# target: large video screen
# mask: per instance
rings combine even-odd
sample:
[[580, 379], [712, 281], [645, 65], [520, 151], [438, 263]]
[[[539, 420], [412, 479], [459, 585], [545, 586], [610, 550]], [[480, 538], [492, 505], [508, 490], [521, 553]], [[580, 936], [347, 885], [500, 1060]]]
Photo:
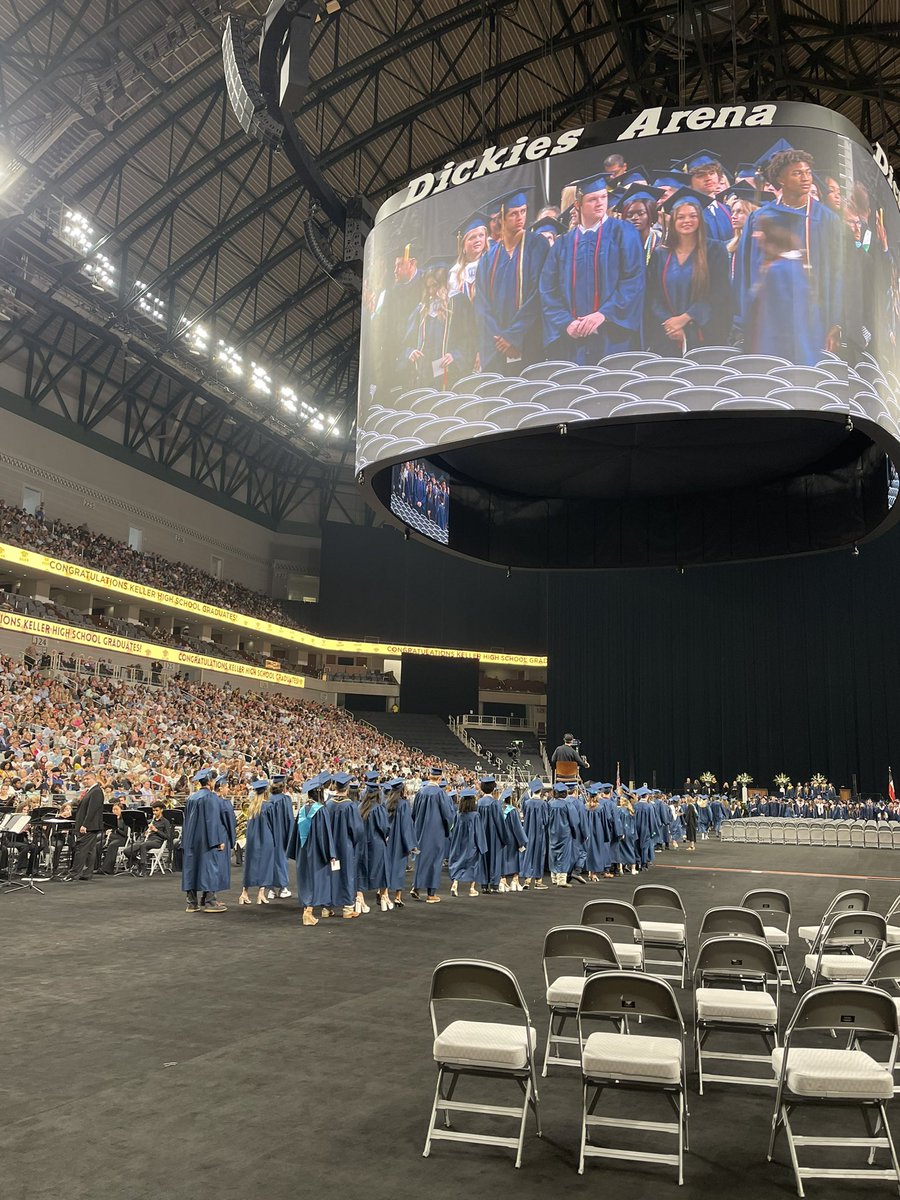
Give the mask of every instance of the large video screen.
[[[359, 389], [357, 471], [427, 457], [466, 487], [486, 487], [508, 507], [509, 499], [598, 501], [774, 484], [840, 453], [842, 422], [865, 421], [900, 440], [900, 212], [885, 173], [886, 157], [841, 117], [813, 105], [749, 104], [672, 113], [656, 110], [491, 151], [419, 176], [383, 206], [366, 245]], [[616, 425], [663, 419], [668, 427], [645, 457], [622, 451]], [[802, 440], [761, 421], [747, 437], [751, 415], [832, 418], [802, 425]], [[711, 436], [699, 452], [678, 421], [703, 414]], [[557, 431], [570, 436], [564, 470], [539, 438]]]
[[429, 463], [423, 460], [412, 460], [393, 466], [390, 510], [408, 526], [427, 537], [446, 545], [449, 540], [449, 520], [450, 488], [446, 473], [433, 469]]

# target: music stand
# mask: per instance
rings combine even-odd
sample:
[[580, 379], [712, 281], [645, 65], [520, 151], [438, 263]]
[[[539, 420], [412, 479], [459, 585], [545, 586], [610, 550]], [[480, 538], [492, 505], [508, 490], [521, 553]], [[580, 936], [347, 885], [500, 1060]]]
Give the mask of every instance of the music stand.
[[16, 835], [23, 833], [28, 826], [31, 819], [29, 813], [9, 813], [0, 818], [0, 836], [6, 845], [7, 853], [7, 866], [6, 879], [0, 883], [0, 890], [33, 890], [44, 896], [44, 891], [36, 885], [33, 879], [14, 879], [13, 874], [13, 854], [17, 847], [16, 843], [12, 840]]

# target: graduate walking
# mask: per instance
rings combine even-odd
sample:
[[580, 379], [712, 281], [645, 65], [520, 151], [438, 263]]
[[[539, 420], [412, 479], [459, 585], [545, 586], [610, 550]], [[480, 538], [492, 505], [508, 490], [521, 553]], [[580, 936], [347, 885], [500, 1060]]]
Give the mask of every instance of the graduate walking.
[[451, 833], [449, 857], [449, 872], [451, 880], [450, 894], [457, 897], [459, 883], [469, 883], [469, 896], [474, 897], [480, 895], [477, 886], [482, 877], [482, 864], [487, 848], [482, 822], [476, 803], [476, 792], [474, 788], [463, 788], [459, 795], [458, 809]]
[[426, 903], [440, 903], [440, 898], [436, 894], [439, 887], [443, 862], [454, 815], [452, 802], [439, 785], [442, 768], [432, 767], [430, 782], [424, 783], [415, 797], [412, 816], [419, 853], [416, 860], [413, 884], [410, 894], [414, 900], [420, 900], [422, 891], [427, 892]]

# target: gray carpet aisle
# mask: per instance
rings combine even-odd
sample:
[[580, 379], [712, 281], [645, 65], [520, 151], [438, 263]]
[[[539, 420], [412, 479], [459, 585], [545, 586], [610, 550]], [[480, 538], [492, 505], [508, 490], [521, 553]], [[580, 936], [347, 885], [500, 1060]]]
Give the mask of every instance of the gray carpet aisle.
[[[671, 1170], [589, 1161], [584, 1177], [577, 1176], [579, 1089], [577, 1072], [557, 1069], [542, 1084], [545, 1138], [528, 1136], [522, 1170], [514, 1171], [511, 1152], [437, 1144], [429, 1160], [420, 1157], [434, 1084], [427, 998], [431, 967], [444, 957], [477, 956], [503, 963], [515, 971], [526, 993], [542, 1051], [547, 1025], [540, 961], [543, 934], [553, 924], [577, 922], [584, 901], [600, 894], [629, 899], [636, 879], [625, 879], [564, 891], [443, 901], [439, 907], [408, 902], [403, 910], [303, 929], [295, 901], [240, 909], [233, 890], [225, 915], [184, 914], [177, 880], [121, 878], [49, 887], [46, 897], [19, 893], [0, 896], [3, 954], [0, 1192], [6, 1200], [93, 1199], [292, 1200], [325, 1192], [351, 1200], [508, 1195], [545, 1200], [563, 1189], [585, 1196], [612, 1185], [619, 1200], [653, 1196], [708, 1197], [714, 1190], [737, 1198], [794, 1195], [783, 1148], [776, 1165], [764, 1160], [773, 1093], [710, 1087], [705, 1097], [691, 1096], [691, 1149], [681, 1190]], [[669, 852], [642, 881], [665, 883], [681, 890], [694, 936], [701, 914], [711, 905], [738, 902], [746, 889], [767, 884], [787, 889], [794, 898], [794, 926], [814, 920], [836, 890], [867, 886], [875, 909], [883, 912], [900, 890], [900, 857], [888, 852], [707, 843], [694, 854]], [[885, 1185], [844, 1185], [841, 1196], [888, 1194]], [[829, 1197], [829, 1185], [810, 1182], [807, 1195]], [[680, 993], [686, 1018], [690, 1017], [690, 993]]]

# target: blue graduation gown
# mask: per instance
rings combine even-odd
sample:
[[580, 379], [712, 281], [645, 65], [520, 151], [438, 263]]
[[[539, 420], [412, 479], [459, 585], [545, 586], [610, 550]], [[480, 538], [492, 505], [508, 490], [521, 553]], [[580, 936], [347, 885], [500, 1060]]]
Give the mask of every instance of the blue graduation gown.
[[301, 842], [299, 826], [295, 824], [288, 852], [296, 861], [298, 902], [304, 907], [331, 904], [331, 860], [337, 857], [332, 837], [330, 820], [327, 807], [321, 804], [313, 811], [315, 805], [308, 803], [301, 806], [297, 816], [298, 822], [312, 813], [305, 839]]
[[[801, 289], [795, 272], [791, 272], [790, 288], [786, 279], [779, 280], [781, 291], [789, 293], [789, 298], [781, 307], [782, 317], [790, 316], [789, 325], [801, 317], [799, 310], [790, 306], [802, 300], [807, 317], [808, 335], [815, 350], [824, 348], [825, 334], [835, 325], [855, 327], [859, 316], [845, 313], [844, 278], [850, 275], [853, 267], [848, 233], [842, 220], [823, 203], [812, 201], [809, 207], [809, 247], [811, 271], [805, 270], [802, 260], [798, 260], [807, 282], [807, 289]], [[744, 227], [736, 254], [735, 286], [738, 290], [738, 322], [746, 327], [750, 320], [750, 309], [758, 289], [764, 257], [758, 240], [753, 236], [763, 215], [775, 218], [792, 233], [796, 246], [805, 257], [807, 241], [807, 208], [794, 209], [773, 201], [751, 214]], [[776, 349], [765, 348], [766, 353], [780, 353]]]
[[389, 812], [389, 837], [387, 849], [387, 863], [388, 885], [393, 891], [399, 891], [404, 887], [408, 856], [416, 846], [416, 835], [413, 823], [410, 802], [404, 797], [399, 800], [393, 812]]
[[590, 873], [599, 874], [608, 870], [610, 859], [610, 849], [606, 835], [604, 815], [599, 806], [587, 807], [588, 835], [586, 850], [586, 867]]
[[[502, 854], [502, 863], [501, 874], [505, 877], [519, 874], [524, 857], [524, 850], [527, 846], [527, 837], [518, 810], [512, 805], [506, 805], [503, 811], [504, 839]], [[523, 851], [520, 855], [520, 847]]]
[[614, 846], [613, 861], [621, 865], [635, 865], [637, 861], [637, 849], [635, 833], [635, 816], [628, 808], [617, 806], [616, 812], [619, 823], [619, 837]]
[[502, 808], [497, 798], [492, 795], [482, 795], [477, 801], [477, 812], [481, 821], [486, 849], [483, 854], [481, 884], [497, 887], [503, 872], [503, 857], [505, 837]]
[[[703, 344], [716, 344], [730, 330], [732, 297], [728, 274], [728, 256], [723, 242], [707, 242], [707, 264], [709, 284], [705, 297], [694, 300], [691, 296], [696, 258], [694, 251], [680, 264], [674, 250], [658, 247], [651, 258], [647, 278], [645, 341], [650, 349], [662, 355], [672, 357]], [[663, 321], [686, 312], [693, 320], [682, 330], [686, 343], [668, 338], [662, 326]]]
[[567, 799], [559, 796], [548, 803], [548, 851], [550, 871], [555, 874], [569, 873], [573, 859], [573, 847], [577, 829], [574, 823], [575, 819]]
[[[511, 256], [501, 242], [497, 242], [479, 260], [476, 275], [474, 310], [480, 343], [480, 365], [482, 371], [495, 371], [505, 374], [516, 373], [524, 366], [539, 359], [542, 352], [541, 307], [539, 288], [541, 272], [548, 254], [549, 242], [539, 234], [526, 232]], [[506, 356], [496, 349], [494, 336], [500, 336], [522, 352], [522, 361], [507, 365]]]
[[685, 829], [683, 817], [683, 810], [682, 806], [678, 805], [673, 816], [670, 832], [671, 841], [680, 842], [685, 840]]
[[[697, 819], [699, 832], [707, 832], [710, 826], [711, 820], [711, 816], [708, 805], [703, 805], [697, 804]], [[767, 804], [761, 804], [761, 815], [765, 816], [769, 815]]]
[[[548, 356], [581, 364], [595, 364], [608, 354], [637, 348], [643, 315], [645, 275], [645, 259], [640, 236], [629, 222], [607, 217], [598, 231], [571, 230], [557, 240], [549, 253], [541, 276], [540, 287], [545, 339]], [[588, 315], [597, 311], [603, 313], [605, 320], [596, 333], [586, 338], [571, 338], [565, 330], [574, 317]]]
[[386, 807], [380, 800], [368, 812], [363, 820], [364, 836], [361, 843], [362, 851], [359, 856], [357, 890], [373, 889], [380, 890], [388, 887], [388, 843], [390, 832], [390, 822]]
[[[276, 886], [276, 830], [273, 810], [266, 799], [256, 817], [248, 819], [246, 827], [246, 839], [243, 868], [243, 884], [245, 888]], [[284, 881], [277, 884], [280, 888], [287, 885], [286, 857], [281, 846], [281, 856], [284, 861]]]
[[714, 201], [704, 209], [704, 220], [706, 227], [708, 241], [714, 240], [720, 243], [724, 243], [730, 241], [734, 234], [734, 229], [730, 213], [727, 207], [718, 201]]
[[336, 907], [352, 905], [355, 901], [357, 888], [356, 871], [357, 846], [364, 836], [363, 823], [356, 804], [349, 799], [339, 801], [331, 799], [326, 804], [336, 858], [341, 862], [339, 869], [331, 871], [331, 905]]
[[644, 866], [653, 861], [655, 856], [654, 850], [657, 828], [656, 813], [653, 805], [645, 800], [640, 800], [635, 803], [634, 810], [635, 832], [640, 865]]
[[653, 802], [656, 814], [657, 824], [659, 832], [658, 839], [667, 848], [670, 843], [672, 819], [671, 809], [669, 805], [666, 801], [660, 799]]
[[758, 274], [756, 286], [746, 310], [745, 333], [745, 349], [750, 353], [778, 355], [797, 365], [814, 365], [819, 360], [823, 334], [816, 332], [808, 274], [799, 258], [779, 257]]
[[482, 881], [482, 860], [487, 850], [481, 816], [477, 811], [457, 814], [451, 834], [449, 858], [449, 872], [451, 880], [471, 883]]
[[[714, 800], [710, 802], [709, 809], [712, 827], [715, 833], [719, 833], [725, 814], [724, 808], [720, 801]], [[784, 805], [781, 805], [779, 815], [784, 815]]]
[[[233, 809], [210, 789], [202, 788], [188, 797], [182, 834], [183, 863], [182, 891], [216, 892], [230, 888], [230, 853], [234, 844], [235, 826]], [[231, 813], [230, 823], [226, 807]], [[218, 849], [223, 843], [225, 849]]]
[[[424, 302], [416, 306], [410, 317], [405, 333], [403, 357], [406, 365], [406, 382], [411, 386], [430, 386], [444, 389], [451, 386], [460, 378], [474, 369], [476, 351], [474, 313], [472, 303], [466, 295], [458, 294], [448, 300], [446, 318], [437, 315]], [[435, 377], [433, 363], [448, 353], [454, 358], [452, 364]], [[423, 358], [414, 363], [409, 361], [409, 355], [417, 349], [423, 352]]]
[[527, 879], [541, 879], [548, 869], [548, 823], [549, 815], [547, 802], [538, 798], [529, 798], [523, 804], [523, 825], [528, 842], [521, 870], [522, 875]]
[[573, 828], [575, 832], [572, 849], [572, 859], [570, 864], [569, 871], [574, 869], [583, 870], [586, 864], [589, 829], [587, 810], [581, 798], [577, 796], [568, 798], [573, 818]]
[[413, 821], [419, 854], [416, 860], [413, 885], [415, 889], [435, 890], [439, 887], [446, 842], [449, 836], [452, 823], [452, 802], [436, 784], [425, 784], [416, 795], [413, 807]]

